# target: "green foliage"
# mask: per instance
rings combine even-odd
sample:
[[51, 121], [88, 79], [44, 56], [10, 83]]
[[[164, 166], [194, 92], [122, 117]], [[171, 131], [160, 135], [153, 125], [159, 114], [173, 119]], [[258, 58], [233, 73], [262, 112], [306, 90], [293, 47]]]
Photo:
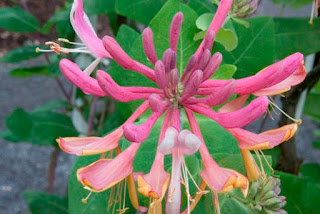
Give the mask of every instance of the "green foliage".
[[244, 27], [244, 26], [234, 22], [233, 24], [236, 32], [237, 32], [239, 44], [238, 44], [237, 48], [230, 52], [225, 51], [221, 46], [216, 45], [216, 51], [220, 51], [222, 53], [224, 62], [230, 64], [237, 66], [237, 71], [234, 78], [240, 78], [249, 76], [253, 75], [263, 68], [273, 63], [275, 46], [274, 31], [274, 23], [272, 19], [267, 17], [259, 17], [255, 18], [246, 19], [250, 25], [249, 29]]
[[55, 140], [57, 137], [76, 136], [78, 134], [73, 125], [71, 119], [67, 116], [63, 114], [49, 111], [39, 111], [39, 109], [33, 112], [29, 113], [25, 112], [22, 108], [18, 108], [11, 113], [6, 120], [7, 131], [0, 133], [5, 140], [13, 142], [27, 142], [38, 145], [50, 145], [57, 146]]
[[219, 67], [212, 77], [210, 78], [213, 79], [231, 79], [234, 75], [236, 73], [237, 67], [233, 65], [229, 64], [224, 64], [220, 66]]
[[11, 50], [2, 56], [4, 57], [1, 58], [1, 62], [8, 63], [21, 62], [19, 61], [28, 60], [39, 56], [43, 53], [38, 53], [35, 51], [38, 46], [37, 46], [31, 45], [33, 46], [24, 46], [16, 48]]
[[274, 18], [275, 28], [276, 45], [277, 49], [275, 57], [277, 59], [281, 59], [287, 56], [296, 52], [300, 52], [306, 55], [318, 52], [320, 49], [320, 19], [315, 19], [313, 25], [308, 24], [309, 18]]
[[85, 0], [84, 3], [84, 9], [88, 15], [93, 14], [106, 14], [111, 13], [115, 11], [115, 0]]
[[318, 122], [320, 122], [320, 113], [319, 109], [320, 103], [320, 93], [319, 93], [315, 91], [311, 91], [307, 96], [306, 102], [304, 108], [304, 113], [311, 117], [314, 120]]
[[30, 77], [36, 75], [49, 75], [49, 68], [46, 66], [36, 66], [38, 67], [22, 68], [18, 68], [10, 71], [9, 74], [15, 77], [24, 78]]
[[2, 7], [4, 8], [0, 8], [0, 28], [1, 28], [8, 31], [21, 32], [35, 32], [39, 30], [39, 24], [35, 17], [21, 8], [17, 7], [11, 7], [13, 8], [6, 7]]
[[33, 191], [23, 191], [23, 196], [27, 203], [32, 214], [68, 214], [68, 201], [66, 197], [60, 197], [55, 195]]
[[308, 164], [304, 164], [300, 167], [299, 171], [301, 174], [303, 178], [307, 178], [311, 180], [311, 181], [318, 182], [320, 188], [320, 182], [319, 184], [320, 178], [320, 165], [316, 163], [306, 163]]
[[296, 213], [311, 214], [315, 213], [315, 208], [319, 206], [320, 202], [320, 198], [318, 196], [320, 191], [320, 187], [318, 183], [313, 182], [308, 179], [304, 178], [300, 178], [296, 176], [289, 174], [281, 172], [276, 173], [280, 175], [281, 183], [281, 195], [287, 196], [287, 205], [283, 208], [289, 213]]
[[130, 0], [116, 0], [116, 12], [120, 14], [136, 21], [138, 21], [146, 25], [148, 25], [150, 21], [157, 13], [166, 2], [168, 0], [160, 0], [156, 1], [152, 0], [138, 0], [134, 1]]

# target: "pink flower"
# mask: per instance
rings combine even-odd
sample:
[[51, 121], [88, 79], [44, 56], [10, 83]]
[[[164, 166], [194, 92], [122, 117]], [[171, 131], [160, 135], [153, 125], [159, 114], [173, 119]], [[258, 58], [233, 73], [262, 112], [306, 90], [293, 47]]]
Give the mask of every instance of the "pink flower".
[[[105, 36], [101, 42], [92, 31], [82, 10], [82, 1], [75, 1], [73, 25], [80, 37], [90, 50], [98, 56], [108, 57], [107, 53], [122, 67], [142, 74], [157, 84], [159, 88], [145, 87], [124, 87], [117, 84], [110, 75], [101, 70], [97, 71], [96, 79], [82, 72], [77, 65], [66, 59], [60, 61], [60, 67], [64, 76], [77, 86], [87, 93], [99, 96], [108, 96], [121, 102], [129, 102], [135, 100], [146, 100], [123, 125], [105, 137], [63, 138], [58, 139], [59, 146], [68, 153], [80, 155], [99, 154], [116, 148], [122, 135], [133, 144], [113, 159], [101, 159], [92, 164], [77, 171], [78, 180], [93, 191], [104, 191], [129, 176], [133, 173], [132, 161], [140, 146], [148, 137], [153, 126], [160, 117], [165, 114], [155, 159], [149, 174], [137, 176], [138, 190], [142, 195], [152, 198], [151, 208], [161, 211], [161, 202], [168, 187], [166, 213], [180, 213], [181, 197], [181, 182], [187, 179], [188, 175], [182, 175], [181, 170], [187, 171], [187, 167], [184, 163], [184, 156], [192, 154], [199, 149], [204, 166], [201, 176], [205, 185], [201, 184], [199, 190], [203, 191], [207, 184], [214, 193], [223, 193], [228, 192], [235, 188], [240, 188], [245, 197], [247, 193], [249, 182], [247, 178], [234, 170], [219, 167], [209, 153], [196, 120], [193, 113], [199, 113], [215, 121], [225, 128], [238, 140], [240, 149], [244, 151], [271, 148], [293, 136], [298, 126], [291, 125], [256, 135], [241, 128], [256, 120], [267, 110], [269, 103], [268, 95], [284, 92], [304, 79], [305, 73], [302, 54], [296, 53], [264, 69], [254, 76], [236, 80], [214, 80], [210, 78], [218, 68], [222, 60], [222, 56], [219, 52], [211, 55], [211, 51], [215, 35], [223, 24], [232, 4], [232, 0], [222, 0], [204, 39], [194, 55], [192, 55], [184, 71], [179, 71], [176, 65], [177, 57], [177, 45], [183, 19], [183, 15], [180, 11], [173, 17], [169, 34], [170, 46], [159, 59], [154, 46], [152, 29], [146, 28], [142, 33], [143, 47], [146, 55], [153, 65], [154, 69], [148, 67], [131, 58], [112, 37]], [[172, 154], [172, 169], [170, 183], [168, 183], [170, 177], [163, 167], [163, 154]], [[191, 127], [191, 131], [186, 130], [180, 131], [180, 121], [183, 109], [186, 113]], [[135, 120], [143, 114], [149, 107], [153, 113], [143, 124], [134, 125]], [[245, 106], [246, 101], [250, 94], [258, 96]], [[233, 93], [240, 95], [237, 99], [227, 102]], [[224, 104], [217, 113], [211, 107]], [[188, 204], [188, 211], [192, 210], [196, 204]], [[246, 161], [251, 154], [243, 154]], [[106, 52], [100, 47], [102, 43]], [[188, 190], [188, 182], [184, 182]]]

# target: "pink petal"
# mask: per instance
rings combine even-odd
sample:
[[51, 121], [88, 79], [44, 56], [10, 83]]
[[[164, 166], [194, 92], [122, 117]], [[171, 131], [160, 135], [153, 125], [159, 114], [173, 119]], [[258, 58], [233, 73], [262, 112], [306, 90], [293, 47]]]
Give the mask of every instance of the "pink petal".
[[240, 109], [244, 106], [246, 102], [249, 97], [249, 95], [242, 95], [237, 98], [233, 100], [232, 100], [221, 107], [218, 111], [219, 113], [228, 112], [232, 112]]
[[164, 139], [160, 142], [160, 145], [159, 145], [157, 150], [163, 154], [165, 155], [167, 154], [171, 154], [172, 152], [172, 150], [175, 146], [178, 139], [178, 137], [179, 133], [177, 129], [173, 127], [170, 127], [166, 130]]
[[93, 163], [88, 166], [81, 168], [77, 169], [77, 178], [84, 186], [88, 186], [92, 191], [99, 192], [103, 191], [113, 186], [132, 173], [133, 169], [132, 164], [133, 159], [137, 151], [141, 144], [131, 144], [128, 148], [119, 154], [118, 156], [113, 159], [101, 159]]
[[202, 70], [203, 71], [206, 67], [208, 64], [211, 57], [211, 53], [210, 50], [206, 49], [205, 49], [199, 61], [198, 69]]
[[292, 123], [282, 127], [264, 132], [260, 134], [256, 134], [239, 128], [232, 129], [228, 129], [228, 130], [237, 140], [239, 144], [240, 149], [255, 150], [259, 150], [268, 149], [272, 148], [293, 137], [296, 132], [298, 128], [298, 126], [296, 123]]
[[143, 99], [147, 99], [150, 95], [150, 93], [133, 93], [126, 89], [126, 87], [122, 87], [117, 84], [112, 78], [109, 74], [101, 70], [97, 70], [97, 79], [100, 86], [105, 93], [112, 98], [122, 102], [128, 102], [134, 100]]
[[[258, 93], [264, 94], [263, 91], [264, 89], [268, 88], [266, 94], [272, 93], [276, 93], [284, 88], [290, 87], [291, 81], [294, 85], [296, 81], [297, 82], [301, 81], [300, 82], [304, 79], [303, 55], [300, 53], [295, 53], [276, 63], [263, 69], [263, 70], [253, 76], [237, 80], [237, 87], [235, 93], [243, 95], [244, 94], [248, 94], [257, 92]], [[294, 78], [290, 80], [286, 81], [286, 79], [293, 75], [296, 71], [298, 74], [298, 78]], [[278, 84], [283, 82], [284, 80], [284, 84]], [[271, 87], [277, 85], [275, 88]]]
[[60, 69], [63, 75], [70, 81], [75, 85], [87, 93], [98, 96], [106, 96], [106, 94], [100, 87], [96, 79], [93, 78], [83, 72], [78, 66], [78, 65], [66, 59], [62, 59], [59, 64], [60, 65]]
[[156, 94], [151, 94], [149, 97], [149, 103], [150, 107], [153, 112], [162, 112], [165, 107], [168, 103], [168, 101], [164, 101], [162, 97], [160, 95]]
[[196, 55], [192, 55], [189, 60], [184, 72], [181, 78], [181, 82], [185, 82], [185, 81], [189, 76], [192, 70], [194, 70], [196, 65], [197, 65], [198, 59], [198, 57]]
[[165, 72], [168, 73], [173, 69], [176, 68], [176, 64], [177, 56], [176, 52], [174, 51], [170, 48], [166, 50], [163, 55], [162, 60], [163, 63], [165, 67]]
[[122, 128], [119, 128], [104, 137], [71, 137], [59, 138], [57, 141], [59, 145], [60, 148], [64, 151], [71, 154], [75, 154], [79, 156], [90, 155], [99, 154], [112, 150], [117, 147], [120, 139], [123, 135], [123, 131]]
[[269, 102], [267, 97], [263, 96], [261, 96], [252, 101], [250, 104], [243, 108], [239, 110], [233, 112], [223, 113], [217, 113], [214, 111], [208, 106], [201, 104], [185, 106], [195, 112], [202, 114], [210, 118], [218, 123], [222, 126], [226, 128], [237, 128], [245, 126], [256, 120], [259, 117], [266, 111]]
[[126, 69], [132, 70], [142, 74], [149, 78], [150, 80], [155, 81], [154, 72], [152, 69], [134, 60], [125, 53], [125, 52], [116, 41], [116, 40], [111, 37], [107, 36], [106, 35], [103, 39], [103, 44], [104, 46], [109, 52], [115, 61], [121, 66]]
[[179, 102], [183, 102], [188, 98], [196, 94], [199, 88], [200, 83], [202, 82], [203, 72], [200, 70], [196, 70], [196, 71], [192, 73], [190, 77], [187, 81], [184, 86], [183, 94], [181, 98], [180, 97]]
[[192, 97], [187, 100], [186, 103], [190, 104], [203, 103], [210, 106], [216, 106], [221, 104], [225, 102], [230, 98], [233, 93], [236, 86], [236, 82], [234, 79], [230, 79], [228, 83], [227, 81], [226, 83], [227, 84], [221, 87], [216, 87], [210, 88], [211, 91], [209, 96], [200, 98]]
[[306, 71], [304, 66], [302, 64], [293, 74], [286, 79], [270, 87], [259, 90], [253, 93], [254, 95], [259, 96], [267, 95], [270, 96], [278, 94], [283, 93], [291, 89], [291, 87], [299, 84], [305, 79], [306, 75]]
[[124, 125], [124, 136], [127, 140], [131, 142], [140, 143], [147, 139], [153, 126], [158, 119], [164, 112], [168, 108], [168, 104], [163, 110], [162, 112], [155, 112], [142, 124], [137, 126], [131, 123]]
[[183, 20], [183, 16], [184, 17], [182, 12], [177, 12], [179, 13], [176, 13], [172, 20], [169, 33], [170, 47], [173, 51], [177, 51], [177, 45], [179, 37], [182, 24]]
[[145, 53], [148, 58], [152, 63], [154, 66], [157, 61], [157, 56], [154, 45], [153, 38], [153, 33], [151, 29], [149, 27], [145, 29], [142, 34], [143, 41], [143, 45]]
[[70, 15], [70, 20], [73, 27], [75, 31], [82, 41], [88, 48], [88, 49], [98, 57], [103, 58], [111, 58], [111, 55], [105, 49], [102, 43], [101, 39], [98, 38], [86, 14], [84, 13], [83, 8], [83, 4], [82, 0], [75, 0], [72, 7]]
[[[202, 95], [209, 95], [205, 91], [211, 90], [209, 89], [207, 90], [207, 88], [217, 87], [221, 87], [225, 85], [230, 81], [228, 80], [221, 80], [217, 79], [213, 79], [211, 80], [207, 80], [201, 83], [200, 88], [198, 93], [200, 96], [200, 92], [201, 94]], [[203, 93], [201, 93], [201, 91], [204, 91]]]

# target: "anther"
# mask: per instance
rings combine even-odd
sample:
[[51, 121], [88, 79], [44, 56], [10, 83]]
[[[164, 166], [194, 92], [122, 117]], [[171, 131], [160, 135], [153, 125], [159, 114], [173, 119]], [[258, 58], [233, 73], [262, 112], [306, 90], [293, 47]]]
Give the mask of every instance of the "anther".
[[90, 192], [87, 196], [86, 198], [81, 199], [82, 203], [87, 204], [87, 200], [88, 200], [92, 193], [92, 191], [90, 191]]

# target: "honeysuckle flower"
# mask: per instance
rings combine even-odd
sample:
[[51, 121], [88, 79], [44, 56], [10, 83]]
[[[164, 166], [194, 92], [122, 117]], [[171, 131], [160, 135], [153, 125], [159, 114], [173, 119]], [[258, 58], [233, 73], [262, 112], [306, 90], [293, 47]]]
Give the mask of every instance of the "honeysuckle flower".
[[[149, 209], [151, 213], [162, 213], [161, 203], [168, 187], [167, 196], [166, 213], [180, 213], [181, 206], [181, 182], [186, 186], [188, 200], [190, 200], [187, 167], [184, 163], [184, 155], [189, 155], [199, 150], [203, 162], [202, 181], [198, 189], [201, 194], [188, 204], [187, 213], [192, 211], [207, 186], [216, 194], [229, 192], [236, 188], [240, 188], [245, 197], [248, 192], [249, 182], [247, 178], [234, 170], [220, 167], [211, 156], [207, 148], [196, 120], [194, 113], [199, 113], [215, 121], [236, 137], [242, 150], [250, 153], [248, 149], [257, 149], [272, 148], [293, 135], [296, 129], [296, 125], [291, 125], [257, 135], [241, 129], [259, 118], [267, 109], [270, 102], [267, 96], [283, 92], [292, 86], [302, 81], [305, 76], [302, 55], [298, 53], [290, 56], [264, 69], [259, 73], [253, 76], [237, 80], [215, 80], [210, 78], [217, 70], [222, 60], [221, 53], [210, 54], [215, 36], [223, 24], [232, 4], [232, 0], [222, 0], [204, 39], [197, 50], [190, 58], [184, 71], [179, 71], [176, 64], [178, 41], [184, 15], [180, 12], [174, 15], [170, 28], [169, 35], [170, 47], [163, 53], [162, 58], [158, 58], [153, 40], [153, 34], [151, 28], [146, 28], [142, 34], [143, 47], [145, 54], [152, 64], [154, 69], [144, 65], [130, 57], [112, 37], [106, 35], [102, 40], [102, 45], [114, 61], [124, 68], [142, 74], [157, 84], [158, 88], [148, 87], [124, 87], [117, 84], [108, 73], [98, 69], [96, 79], [85, 73], [74, 63], [66, 59], [60, 61], [60, 68], [64, 76], [85, 92], [99, 96], [108, 96], [121, 102], [128, 102], [136, 100], [145, 100], [132, 116], [121, 126], [109, 135], [101, 138], [96, 137], [76, 138], [62, 138], [57, 141], [61, 148], [70, 153], [79, 155], [100, 154], [118, 147], [119, 139], [123, 136], [132, 144], [113, 159], [101, 159], [86, 167], [80, 168], [77, 172], [78, 180], [89, 189], [97, 192], [105, 190], [126, 178], [132, 178], [133, 170], [132, 161], [141, 144], [148, 138], [152, 128], [161, 116], [165, 114], [155, 158], [149, 173], [145, 175], [141, 174], [137, 176], [138, 190], [141, 194], [152, 199]], [[83, 29], [92, 29], [84, 17], [81, 1], [75, 1], [74, 14], [74, 26], [80, 34]], [[170, 177], [163, 167], [163, 154], [172, 154], [172, 171]], [[181, 119], [182, 109], [186, 112], [191, 129], [181, 131]], [[153, 113], [141, 124], [137, 125], [133, 124], [149, 107]], [[250, 94], [258, 96], [248, 104], [244, 105]], [[91, 30], [89, 34], [83, 34], [83, 42], [89, 41]], [[234, 93], [240, 95], [237, 99], [227, 102]], [[225, 104], [218, 112], [211, 107]], [[131, 195], [130, 199], [134, 202], [136, 196]], [[97, 42], [100, 51], [101, 43]], [[136, 209], [140, 209], [136, 202]], [[94, 64], [89, 70], [93, 70]]]

